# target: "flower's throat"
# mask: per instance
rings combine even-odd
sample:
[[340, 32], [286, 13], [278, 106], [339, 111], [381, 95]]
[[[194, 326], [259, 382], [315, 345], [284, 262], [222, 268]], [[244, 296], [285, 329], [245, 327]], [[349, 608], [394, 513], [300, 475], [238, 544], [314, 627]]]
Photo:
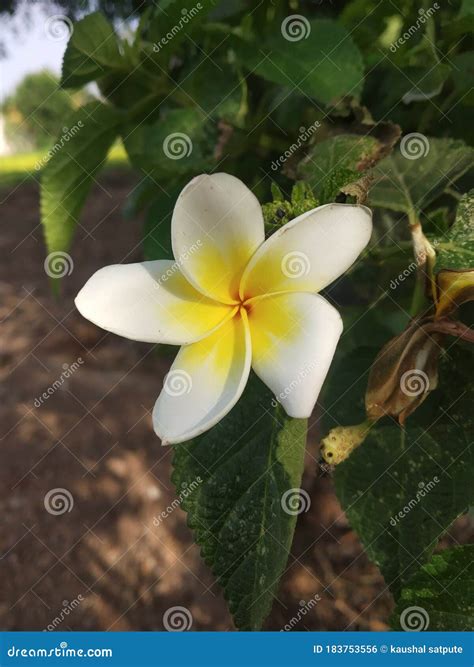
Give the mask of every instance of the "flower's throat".
[[244, 310], [248, 318], [253, 308], [256, 298], [254, 297], [250, 297], [236, 300], [234, 314], [240, 313]]

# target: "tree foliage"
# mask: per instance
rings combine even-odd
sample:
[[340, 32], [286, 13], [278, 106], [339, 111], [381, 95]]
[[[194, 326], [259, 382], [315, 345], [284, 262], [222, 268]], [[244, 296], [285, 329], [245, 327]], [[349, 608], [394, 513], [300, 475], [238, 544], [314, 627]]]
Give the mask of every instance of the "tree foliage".
[[14, 141], [27, 146], [37, 148], [49, 147], [60, 132], [65, 119], [73, 109], [73, 99], [69, 93], [59, 87], [59, 81], [52, 72], [44, 70], [36, 73], [26, 75], [13, 92], [4, 102], [3, 109], [7, 120], [9, 133]]
[[[430, 571], [429, 560], [440, 536], [471, 502], [473, 422], [469, 410], [474, 365], [471, 350], [474, 246], [472, 194], [467, 185], [472, 163], [472, 98], [460, 73], [472, 69], [472, 48], [467, 34], [474, 18], [469, 3], [450, 3], [420, 14], [413, 2], [384, 3], [361, 0], [339, 3], [275, 2], [256, 5], [245, 0], [230, 3], [166, 1], [146, 8], [132, 37], [124, 39], [100, 11], [77, 20], [65, 54], [61, 81], [64, 88], [96, 82], [104, 100], [74, 112], [68, 124], [84, 120], [84, 129], [67, 151], [54, 154], [43, 173], [42, 212], [48, 251], [69, 251], [90, 181], [102, 164], [110, 144], [119, 136], [141, 180], [127, 208], [144, 211], [144, 254], [147, 259], [170, 257], [170, 216], [178, 192], [190, 178], [203, 171], [227, 171], [246, 181], [264, 204], [267, 236], [285, 222], [317, 205], [337, 201], [367, 203], [374, 211], [374, 238], [364, 256], [328, 295], [344, 315], [345, 331], [321, 399], [323, 451], [328, 462], [343, 461], [334, 474], [337, 496], [372, 560], [378, 564], [398, 605], [422, 597], [420, 586]], [[199, 477], [204, 480], [182, 502], [203, 554], [222, 585], [238, 628], [260, 628], [269, 610], [290, 548], [296, 520], [282, 511], [282, 495], [300, 485], [306, 424], [287, 418], [255, 380], [237, 406], [213, 431], [176, 448], [174, 480], [179, 490]], [[426, 601], [433, 610], [430, 629], [456, 626], [434, 587]], [[463, 558], [446, 556], [453, 569]], [[443, 570], [443, 562], [432, 560], [434, 569]], [[265, 415], [255, 427], [255, 412]]]

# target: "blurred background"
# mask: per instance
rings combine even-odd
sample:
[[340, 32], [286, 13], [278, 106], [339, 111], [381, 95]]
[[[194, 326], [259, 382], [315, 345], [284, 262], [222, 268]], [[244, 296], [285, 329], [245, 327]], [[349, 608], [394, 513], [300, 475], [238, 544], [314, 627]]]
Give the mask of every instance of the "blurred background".
[[[60, 297], [54, 297], [44, 268], [45, 250], [39, 214], [39, 179], [44, 156], [63, 129], [65, 115], [99, 95], [95, 83], [77, 90], [58, 88], [62, 59], [71, 29], [66, 19], [51, 30], [51, 16], [77, 19], [99, 6], [123, 35], [138, 24], [137, 3], [2, 2], [0, 33], [1, 56], [0, 169], [1, 232], [0, 237], [1, 384], [0, 547], [1, 559], [0, 626], [11, 630], [163, 630], [163, 615], [171, 606], [182, 605], [191, 611], [196, 630], [228, 630], [234, 628], [221, 593], [201, 559], [180, 507], [167, 511], [176, 495], [170, 479], [171, 449], [162, 448], [152, 430], [151, 411], [173, 354], [105, 333], [80, 317], [72, 300], [93, 271], [107, 264], [142, 260], [142, 218], [134, 212], [125, 217], [126, 205], [140, 183], [140, 175], [128, 164], [120, 141], [112, 146], [106, 165], [92, 185], [71, 250], [74, 263], [63, 279]], [[312, 499], [309, 511], [299, 516], [292, 552], [266, 629], [279, 630], [293, 617], [299, 618], [294, 630], [386, 630], [392, 604], [380, 571], [366, 556], [335, 497], [330, 473], [318, 463], [318, 414], [312, 418], [303, 486]], [[465, 517], [451, 527], [439, 547], [466, 541], [471, 529]], [[318, 595], [317, 603], [298, 616], [303, 604]], [[169, 515], [158, 525], [153, 520], [164, 511]]]

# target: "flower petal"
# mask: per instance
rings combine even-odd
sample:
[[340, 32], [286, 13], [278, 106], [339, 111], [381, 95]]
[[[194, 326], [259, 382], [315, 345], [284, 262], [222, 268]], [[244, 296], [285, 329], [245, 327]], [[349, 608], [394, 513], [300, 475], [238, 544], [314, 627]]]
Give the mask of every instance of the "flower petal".
[[107, 266], [96, 272], [88, 281], [76, 297], [75, 304], [83, 316], [102, 328], [127, 338], [154, 343], [184, 344], [196, 341], [207, 335], [232, 314], [232, 308], [209, 299], [193, 288], [180, 271], [177, 263], [169, 260], [158, 260], [140, 263]]
[[153, 409], [153, 420], [155, 431], [164, 444], [179, 443], [195, 437], [208, 430], [227, 414], [239, 399], [247, 382], [251, 365], [251, 350], [249, 330], [245, 311], [241, 311], [241, 315], [237, 314], [209, 336], [201, 341], [181, 348], [165, 380], [163, 389]]
[[301, 418], [310, 416], [326, 376], [342, 331], [342, 321], [338, 312], [321, 295], [306, 293], [285, 293], [258, 298], [251, 302], [248, 315], [252, 346], [252, 368], [261, 379], [275, 393], [277, 400], [281, 403], [288, 415]]
[[363, 206], [340, 204], [328, 204], [308, 212], [289, 222], [272, 235], [257, 251], [250, 261], [242, 278], [241, 291], [242, 297], [249, 298], [259, 295], [284, 291], [317, 292], [324, 288], [345, 272], [352, 265], [369, 241], [372, 228], [370, 209]]
[[239, 286], [241, 275], [251, 256], [264, 240], [264, 227], [262, 211], [259, 202], [250, 190], [238, 179], [223, 172], [211, 175], [202, 175], [195, 178], [183, 189], [176, 203], [172, 219], [172, 241], [174, 254], [188, 280], [198, 289], [208, 296], [225, 303], [235, 303], [238, 299]]

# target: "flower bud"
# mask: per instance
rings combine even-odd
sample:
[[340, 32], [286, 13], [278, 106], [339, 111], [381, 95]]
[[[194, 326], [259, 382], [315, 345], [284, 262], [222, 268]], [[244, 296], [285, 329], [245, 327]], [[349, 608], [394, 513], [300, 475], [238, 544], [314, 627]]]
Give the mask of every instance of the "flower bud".
[[457, 307], [466, 302], [474, 299], [474, 270], [453, 270], [443, 269], [437, 275], [437, 298], [436, 317], [438, 318], [446, 315], [457, 309]]
[[355, 449], [363, 442], [371, 427], [373, 422], [366, 421], [360, 424], [349, 426], [341, 426], [333, 428], [321, 442], [321, 446], [320, 451], [325, 461], [330, 464], [336, 465], [347, 459], [354, 449]]
[[381, 349], [372, 366], [369, 377], [365, 400], [367, 416], [374, 421], [384, 416], [396, 417], [402, 425], [405, 420], [425, 399], [430, 391], [436, 388], [438, 379], [438, 359], [441, 349], [442, 335], [429, 330], [431, 325], [431, 319], [413, 321], [404, 332], [392, 339]]

